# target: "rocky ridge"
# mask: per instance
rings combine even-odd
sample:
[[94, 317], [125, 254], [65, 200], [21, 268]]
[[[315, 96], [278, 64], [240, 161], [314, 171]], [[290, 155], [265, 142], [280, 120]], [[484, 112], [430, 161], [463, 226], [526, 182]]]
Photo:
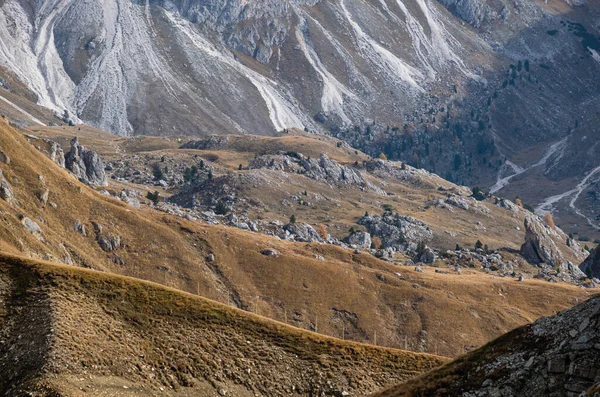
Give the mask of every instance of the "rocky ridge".
[[594, 390], [594, 385], [600, 383], [600, 297], [595, 297], [555, 316], [543, 318], [530, 325], [518, 329], [505, 335], [480, 349], [421, 378], [393, 388], [376, 395], [378, 396], [459, 395], [464, 397], [491, 396], [502, 397], [516, 395], [561, 397], [566, 396], [593, 395], [584, 393]]

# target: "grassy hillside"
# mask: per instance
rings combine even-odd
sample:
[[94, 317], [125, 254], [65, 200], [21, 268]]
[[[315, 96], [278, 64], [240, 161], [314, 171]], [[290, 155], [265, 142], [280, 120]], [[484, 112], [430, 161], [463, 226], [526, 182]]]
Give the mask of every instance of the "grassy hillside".
[[27, 390], [45, 391], [42, 395], [152, 395], [197, 395], [199, 391], [212, 395], [222, 391], [242, 396], [290, 394], [311, 395], [322, 391], [364, 393], [408, 378], [441, 364], [442, 358], [347, 342], [304, 331], [205, 299], [154, 284], [127, 278], [2, 255], [0, 259], [0, 340], [0, 394], [15, 396]]
[[[0, 250], [17, 255], [65, 263], [157, 282], [170, 287], [196, 294], [305, 329], [336, 337], [386, 346], [456, 357], [518, 326], [573, 305], [591, 293], [585, 290], [566, 285], [535, 281], [518, 282], [510, 279], [496, 278], [475, 270], [465, 269], [460, 275], [436, 273], [434, 268], [427, 268], [424, 273], [379, 260], [369, 254], [324, 244], [292, 243], [261, 234], [224, 226], [189, 221], [145, 206], [136, 209], [80, 183], [46, 157], [36, 146], [43, 150], [41, 139], [28, 141], [17, 131], [3, 125], [0, 137], [0, 148], [12, 158], [11, 164], [0, 164], [3, 174], [14, 190], [20, 205], [11, 205], [0, 199]], [[120, 236], [120, 248], [107, 253], [99, 247], [93, 223], [103, 226], [103, 234]], [[42, 234], [30, 233], [23, 225], [25, 217], [39, 224]], [[260, 253], [266, 249], [276, 249], [281, 255], [268, 257]], [[77, 220], [88, 230], [85, 236], [74, 228]], [[38, 198], [47, 188], [49, 193], [46, 206]]]

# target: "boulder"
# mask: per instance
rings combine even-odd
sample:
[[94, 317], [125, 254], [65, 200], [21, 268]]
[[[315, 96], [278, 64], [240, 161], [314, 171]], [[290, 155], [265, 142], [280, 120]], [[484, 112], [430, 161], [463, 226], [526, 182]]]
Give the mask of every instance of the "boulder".
[[322, 239], [315, 229], [311, 225], [304, 223], [288, 223], [283, 228], [286, 233], [286, 237], [291, 240], [302, 242], [322, 242]]
[[39, 225], [34, 221], [27, 217], [24, 217], [21, 222], [28, 232], [34, 235], [39, 239], [43, 241], [44, 241], [43, 234], [43, 233]]
[[261, 254], [267, 256], [277, 256], [281, 253], [279, 251], [272, 249], [266, 249], [261, 251]]
[[428, 242], [433, 238], [433, 234], [430, 228], [426, 223], [411, 217], [389, 212], [387, 212], [380, 216], [363, 216], [357, 223], [366, 227], [371, 236], [377, 236], [381, 238], [383, 247], [386, 248], [390, 247], [399, 250], [406, 250], [409, 245], [421, 242]]
[[6, 153], [1, 150], [0, 151], [0, 162], [8, 165], [11, 163], [11, 159], [10, 158]]
[[421, 263], [430, 264], [434, 263], [436, 259], [436, 256], [434, 252], [431, 248], [427, 247], [425, 247], [423, 251], [419, 253], [413, 258], [413, 262], [417, 263]]
[[92, 185], [103, 186], [107, 186], [107, 180], [105, 172], [105, 167], [100, 157], [96, 152], [81, 145], [76, 137], [71, 140], [71, 149], [65, 156], [65, 167], [78, 178], [81, 182]]
[[549, 228], [533, 217], [527, 216], [524, 221], [524, 225], [526, 233], [525, 238], [525, 243], [521, 246], [520, 253], [530, 264], [538, 265], [545, 264], [553, 268], [557, 268], [561, 273], [570, 278], [579, 278], [584, 276], [584, 273], [571, 263], [567, 261], [557, 246], [551, 235]]
[[370, 249], [372, 241], [370, 234], [365, 232], [356, 232], [349, 235], [344, 241], [349, 245], [353, 247], [359, 248]]
[[1, 169], [0, 171], [0, 197], [11, 205], [18, 205], [18, 202], [15, 197], [14, 193], [11, 187], [4, 177], [3, 178], [3, 173]]

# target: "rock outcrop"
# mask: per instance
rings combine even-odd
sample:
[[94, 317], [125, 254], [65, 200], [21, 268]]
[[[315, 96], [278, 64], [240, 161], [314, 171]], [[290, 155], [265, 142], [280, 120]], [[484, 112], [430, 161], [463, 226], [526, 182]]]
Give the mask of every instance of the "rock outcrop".
[[371, 235], [381, 238], [383, 248], [392, 248], [398, 251], [407, 250], [405, 249], [415, 250], [418, 243], [430, 241], [433, 237], [432, 229], [424, 222], [412, 217], [389, 212], [385, 212], [382, 216], [363, 216], [357, 223], [364, 226]]
[[311, 225], [304, 223], [289, 223], [284, 226], [285, 239], [302, 242], [320, 242], [323, 240], [318, 233]]
[[90, 185], [105, 186], [107, 185], [107, 180], [105, 172], [105, 167], [100, 157], [96, 152], [81, 145], [76, 137], [71, 140], [71, 149], [65, 156], [65, 167], [75, 175], [80, 181]]
[[358, 231], [360, 232], [351, 233], [344, 241], [349, 245], [354, 248], [358, 248], [369, 249], [371, 248], [372, 241], [371, 237], [369, 233]]
[[49, 155], [50, 159], [60, 166], [61, 168], [65, 168], [65, 156], [64, 151], [61, 145], [55, 142], [50, 142], [50, 151]]
[[253, 160], [249, 165], [249, 169], [267, 169], [284, 171], [302, 174], [314, 180], [340, 185], [353, 185], [363, 189], [370, 190], [382, 195], [386, 194], [384, 190], [369, 182], [364, 174], [355, 168], [342, 165], [336, 161], [329, 158], [326, 153], [321, 153], [319, 159], [308, 158], [299, 153], [291, 153], [289, 154], [260, 156]]
[[585, 261], [579, 267], [582, 272], [591, 278], [600, 278], [600, 245], [593, 250]]
[[562, 278], [574, 279], [583, 277], [584, 275], [579, 268], [566, 259], [557, 246], [551, 235], [552, 231], [546, 226], [531, 217], [526, 217], [524, 223], [526, 233], [525, 238], [525, 242], [522, 246], [520, 252], [525, 259], [532, 264], [538, 265], [545, 264], [556, 269], [560, 272]]
[[376, 395], [389, 397], [396, 396], [439, 395], [439, 390], [444, 390], [443, 395], [468, 397], [485, 396], [498, 396], [561, 397], [597, 394], [585, 394], [600, 383], [600, 297], [595, 297], [555, 316], [543, 318], [534, 323], [518, 329], [444, 367], [433, 371], [421, 378], [416, 382], [408, 382]]

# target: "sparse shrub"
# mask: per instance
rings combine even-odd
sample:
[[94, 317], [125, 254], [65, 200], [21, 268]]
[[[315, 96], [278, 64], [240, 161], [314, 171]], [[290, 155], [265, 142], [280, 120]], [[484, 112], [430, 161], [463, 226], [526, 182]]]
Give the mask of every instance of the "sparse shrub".
[[290, 157], [299, 158], [299, 154], [297, 152], [293, 151], [289, 151], [285, 154]]
[[383, 244], [381, 238], [378, 236], [374, 236], [372, 240], [372, 242], [371, 247], [374, 249], [379, 249], [381, 248]]
[[316, 228], [316, 230], [320, 237], [324, 240], [326, 240], [328, 235], [328, 231], [327, 227], [323, 224], [319, 224]]
[[238, 170], [242, 171], [241, 170], [243, 169], [243, 165], [241, 164], [239, 164]]
[[406, 170], [406, 165], [403, 161], [401, 165], [401, 170]]
[[586, 236], [580, 236], [578, 239], [579, 241], [584, 242], [590, 242], [591, 240], [592, 239]]
[[356, 233], [356, 229], [352, 226], [349, 230], [349, 234], [352, 235]]
[[209, 170], [208, 177], [209, 180], [212, 180], [213, 179], [213, 175], [212, 170]]
[[393, 206], [390, 204], [384, 204], [382, 207], [385, 212], [391, 212], [389, 213], [393, 212]]
[[461, 251], [462, 249], [458, 243], [457, 242], [455, 249], [457, 251]]
[[289, 223], [292, 224], [296, 223], [296, 217], [295, 215], [291, 215], [291, 217], [289, 219]]
[[544, 220], [547, 225], [552, 229], [556, 229], [556, 226], [554, 222], [552, 214], [550, 212], [546, 212], [544, 216]]
[[514, 201], [515, 204], [520, 207], [523, 208], [523, 204], [520, 198], [518, 197], [516, 197]]
[[369, 215], [368, 211], [365, 211], [364, 217], [369, 217]]
[[483, 247], [483, 243], [479, 240], [478, 239], [474, 246], [476, 250], [478, 249], [482, 249]]

